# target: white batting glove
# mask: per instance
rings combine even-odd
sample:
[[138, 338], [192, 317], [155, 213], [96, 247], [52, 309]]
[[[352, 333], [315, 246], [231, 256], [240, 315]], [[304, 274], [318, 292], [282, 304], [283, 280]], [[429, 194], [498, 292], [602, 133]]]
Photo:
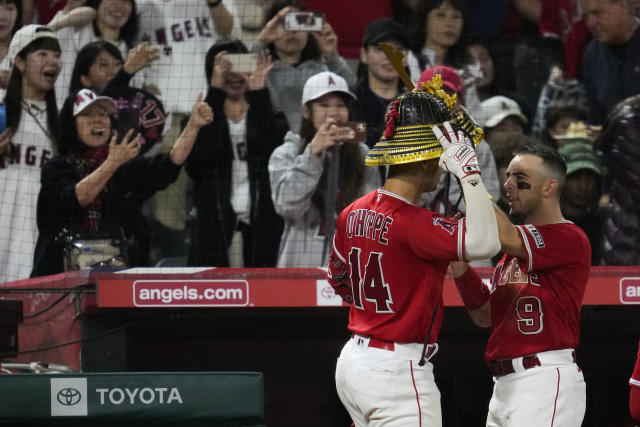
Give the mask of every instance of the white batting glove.
[[447, 120], [443, 125], [449, 137], [444, 135], [437, 125], [432, 128], [436, 137], [444, 149], [444, 153], [440, 157], [439, 164], [441, 168], [455, 176], [460, 180], [474, 174], [480, 174], [481, 172], [479, 167], [477, 155], [469, 138], [463, 131], [458, 131], [457, 135]]

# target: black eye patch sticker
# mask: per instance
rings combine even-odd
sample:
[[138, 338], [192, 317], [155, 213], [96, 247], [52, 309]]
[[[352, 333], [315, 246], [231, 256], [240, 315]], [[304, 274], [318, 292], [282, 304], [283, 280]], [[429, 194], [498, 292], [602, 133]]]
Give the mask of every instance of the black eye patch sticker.
[[523, 190], [525, 189], [529, 190], [532, 188], [530, 183], [526, 182], [519, 182], [517, 183], [517, 187], [519, 190]]

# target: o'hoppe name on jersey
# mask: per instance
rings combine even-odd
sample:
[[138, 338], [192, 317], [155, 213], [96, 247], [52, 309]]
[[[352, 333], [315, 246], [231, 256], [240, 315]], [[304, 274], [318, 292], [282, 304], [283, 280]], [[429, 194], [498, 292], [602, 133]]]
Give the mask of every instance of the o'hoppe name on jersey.
[[393, 221], [394, 220], [390, 217], [372, 210], [361, 209], [350, 212], [346, 222], [346, 234], [347, 238], [360, 237], [364, 237], [372, 240], [376, 240], [382, 244], [387, 245], [388, 243], [386, 236]]

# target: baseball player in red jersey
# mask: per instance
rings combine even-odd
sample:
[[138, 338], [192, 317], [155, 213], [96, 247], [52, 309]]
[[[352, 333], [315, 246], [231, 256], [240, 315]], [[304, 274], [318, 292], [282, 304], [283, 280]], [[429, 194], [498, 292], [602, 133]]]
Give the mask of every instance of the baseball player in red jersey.
[[632, 376], [629, 381], [629, 385], [631, 386], [629, 403], [631, 415], [635, 420], [640, 421], [640, 338], [637, 358]]
[[586, 402], [586, 388], [582, 372], [575, 363], [575, 348], [579, 342], [579, 315], [590, 268], [591, 246], [583, 231], [563, 217], [558, 203], [566, 175], [566, 164], [554, 149], [537, 145], [530, 145], [516, 152], [507, 170], [507, 178], [504, 185], [511, 212], [524, 220], [524, 225], [513, 226], [502, 212], [497, 211], [500, 241], [505, 254], [496, 267], [488, 287], [484, 287], [476, 273], [463, 263], [451, 263], [457, 286], [474, 321], [481, 326], [492, 326], [492, 331], [484, 356], [494, 377], [494, 391], [489, 407], [487, 426], [539, 427], [544, 426], [580, 426], [584, 417]]
[[[469, 139], [461, 132], [454, 139], [452, 126], [459, 126], [439, 97], [418, 90], [398, 96], [389, 115], [385, 137], [372, 148], [367, 159], [367, 165], [390, 165], [384, 186], [358, 199], [342, 211], [338, 218], [329, 265], [329, 278], [337, 293], [351, 303], [348, 328], [353, 334], [342, 350], [336, 366], [336, 383], [338, 394], [356, 426], [441, 426], [440, 393], [434, 381], [433, 366], [427, 361], [437, 350], [437, 340], [442, 320], [442, 285], [449, 261], [486, 258], [499, 250], [495, 213], [481, 178], [476, 156]], [[441, 172], [438, 157], [443, 168], [460, 179], [467, 202], [466, 220], [451, 221], [417, 205], [423, 192], [435, 190]], [[447, 134], [457, 142], [451, 145], [435, 125], [442, 124]]]

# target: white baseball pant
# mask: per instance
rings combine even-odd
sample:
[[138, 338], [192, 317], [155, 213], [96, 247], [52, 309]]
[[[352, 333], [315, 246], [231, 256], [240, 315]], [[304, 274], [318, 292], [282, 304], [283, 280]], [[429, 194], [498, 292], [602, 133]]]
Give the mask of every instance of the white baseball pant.
[[[369, 339], [356, 335], [346, 343], [337, 362], [336, 371], [336, 385], [338, 394], [343, 404], [348, 411], [356, 427], [405, 427], [409, 426], [430, 427], [441, 427], [442, 423], [440, 400], [440, 393], [434, 381], [433, 366], [429, 361], [422, 368], [418, 364], [422, 349], [422, 344], [395, 344], [395, 350], [382, 349], [369, 346]], [[429, 356], [433, 356], [437, 350], [437, 344], [432, 344], [433, 348]]]
[[537, 354], [541, 365], [526, 370], [522, 364], [522, 357], [513, 359], [514, 373], [494, 378], [494, 390], [489, 406], [489, 412], [486, 427], [581, 427], [586, 407], [586, 386], [583, 374], [574, 361], [572, 349], [542, 352]]

